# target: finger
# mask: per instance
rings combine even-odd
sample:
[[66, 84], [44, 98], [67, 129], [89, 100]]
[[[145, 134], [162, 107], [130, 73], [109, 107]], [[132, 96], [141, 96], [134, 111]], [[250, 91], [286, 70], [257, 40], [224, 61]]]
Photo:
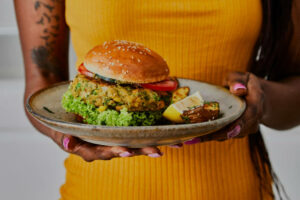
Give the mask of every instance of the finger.
[[233, 123], [226, 127], [218, 131], [211, 134], [210, 134], [203, 136], [200, 138], [201, 142], [214, 141], [224, 141], [230, 139], [235, 138], [240, 136], [242, 131], [242, 125], [241, 125], [239, 120], [234, 123]]
[[190, 145], [202, 142], [201, 138], [200, 137], [196, 137], [194, 138], [193, 138], [184, 142], [184, 144], [189, 145]]
[[255, 114], [256, 118], [260, 120], [262, 118], [264, 107], [265, 98], [265, 94], [261, 85], [260, 81], [255, 75], [251, 74], [250, 73], [248, 84], [249, 95], [247, 95], [246, 100], [248, 105], [249, 111], [250, 109], [252, 113]]
[[246, 96], [248, 91], [247, 86], [249, 78], [249, 73], [234, 72], [230, 72], [226, 77], [224, 81], [223, 80], [223, 85], [226, 87], [228, 87], [231, 93], [236, 95], [239, 96]]
[[184, 145], [182, 143], [178, 143], [178, 144], [169, 145], [170, 148], [180, 148]]
[[223, 141], [228, 139], [237, 138], [241, 138], [249, 134], [257, 132], [259, 125], [257, 118], [258, 116], [258, 112], [255, 104], [249, 104], [246, 109], [242, 116], [237, 120], [224, 128], [214, 133], [210, 134], [204, 136], [199, 138], [202, 141], [200, 142], [216, 140], [219, 141]]
[[68, 135], [64, 135], [62, 139], [62, 145], [64, 149], [65, 150], [70, 153], [73, 153], [80, 156], [86, 161], [90, 162], [94, 160], [109, 160], [116, 157], [129, 157], [133, 155], [133, 154], [128, 148], [124, 147], [120, 147], [118, 146], [114, 147], [98, 145], [93, 144], [89, 143], [83, 141], [78, 138]]
[[160, 150], [159, 148], [155, 147], [145, 147], [143, 148], [131, 149], [135, 156], [136, 155], [146, 155], [150, 157], [157, 158], [157, 157], [161, 157], [163, 154]]
[[85, 143], [79, 145], [75, 147], [75, 149], [71, 152], [80, 156], [85, 160], [89, 162], [89, 161], [98, 160], [109, 160], [116, 157], [128, 157], [133, 155], [127, 148], [123, 147], [116, 147], [106, 146], [96, 145], [88, 143], [85, 142]]
[[257, 119], [258, 112], [255, 104], [249, 104], [244, 112], [241, 117], [234, 122], [218, 131], [200, 137], [194, 138], [191, 140], [184, 142], [184, 144], [195, 144], [200, 142], [213, 141], [223, 141], [229, 139], [236, 138], [240, 138], [245, 136], [248, 134], [256, 132], [258, 128], [258, 124]]

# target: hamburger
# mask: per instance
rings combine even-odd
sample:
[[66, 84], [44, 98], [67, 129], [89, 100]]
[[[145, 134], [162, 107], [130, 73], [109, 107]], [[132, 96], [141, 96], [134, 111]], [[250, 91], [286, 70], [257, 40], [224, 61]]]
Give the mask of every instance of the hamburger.
[[169, 69], [167, 64], [161, 56], [140, 44], [132, 42], [115, 40], [115, 41], [106, 42], [93, 48], [87, 53], [83, 62], [78, 68], [78, 73], [71, 83], [67, 91], [63, 96], [62, 101], [62, 105], [65, 110], [80, 116], [85, 123], [98, 125], [119, 126], [145, 126], [163, 123], [162, 112], [171, 104], [172, 91], [177, 89], [178, 83], [176, 79], [169, 77]]

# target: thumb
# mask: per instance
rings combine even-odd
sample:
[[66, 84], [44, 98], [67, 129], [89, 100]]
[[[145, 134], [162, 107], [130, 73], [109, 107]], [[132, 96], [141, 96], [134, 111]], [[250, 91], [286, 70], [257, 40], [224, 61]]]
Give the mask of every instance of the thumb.
[[235, 72], [230, 72], [226, 77], [224, 81], [223, 80], [223, 85], [226, 87], [228, 87], [231, 93], [237, 96], [246, 96], [248, 92], [247, 86], [249, 77], [249, 73]]
[[70, 135], [63, 135], [62, 138], [60, 147], [61, 146], [65, 151], [70, 152], [72, 152], [76, 146], [83, 143], [85, 141], [83, 141], [78, 138], [74, 137]]

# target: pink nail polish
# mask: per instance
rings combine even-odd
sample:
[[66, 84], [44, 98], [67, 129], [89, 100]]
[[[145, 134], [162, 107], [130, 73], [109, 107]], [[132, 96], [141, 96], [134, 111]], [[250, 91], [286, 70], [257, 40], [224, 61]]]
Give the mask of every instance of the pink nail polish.
[[236, 83], [233, 87], [233, 90], [238, 91], [236, 90], [243, 89], [247, 89], [246, 86], [240, 83]]
[[230, 139], [235, 137], [239, 135], [241, 130], [241, 126], [240, 125], [236, 125], [234, 129], [233, 129], [227, 133], [227, 138]]
[[132, 154], [128, 152], [122, 152], [124, 153], [120, 153], [119, 156], [122, 157], [128, 157], [132, 156]]
[[183, 143], [189, 145], [195, 144], [200, 142], [202, 141], [198, 138], [194, 138], [190, 140], [189, 140]]
[[66, 150], [69, 150], [68, 147], [70, 140], [68, 137], [65, 137], [63, 140], [63, 145]]
[[157, 153], [151, 153], [153, 154], [148, 154], [149, 157], [156, 158], [161, 157], [161, 155]]

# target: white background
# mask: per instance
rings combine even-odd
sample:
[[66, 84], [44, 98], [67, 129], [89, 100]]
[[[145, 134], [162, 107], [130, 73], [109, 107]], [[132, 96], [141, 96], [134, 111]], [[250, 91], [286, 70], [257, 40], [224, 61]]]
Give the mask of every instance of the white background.
[[[67, 155], [63, 152], [49, 139], [35, 131], [27, 121], [23, 111], [23, 107], [22, 103], [24, 84], [22, 59], [15, 19], [12, 0], [0, 0], [0, 62], [0, 125], [0, 199], [11, 200], [51, 200], [59, 198], [59, 187], [64, 181], [64, 172], [63, 161]], [[262, 127], [273, 165], [292, 200], [300, 199], [300, 127], [287, 131], [281, 132]], [[75, 54], [71, 48], [70, 61], [70, 65], [72, 69], [72, 77], [74, 73]]]

